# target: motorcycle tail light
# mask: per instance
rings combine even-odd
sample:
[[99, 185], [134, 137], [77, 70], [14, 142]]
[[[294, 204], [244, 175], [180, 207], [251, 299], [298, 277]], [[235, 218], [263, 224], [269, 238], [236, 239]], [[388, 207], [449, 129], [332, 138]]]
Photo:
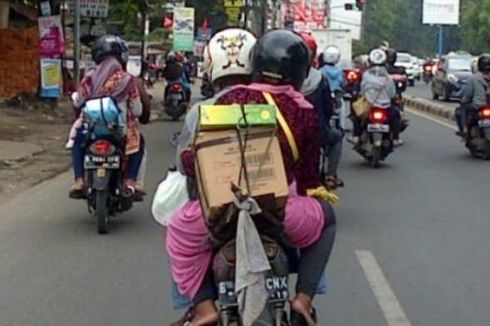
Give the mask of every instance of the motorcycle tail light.
[[489, 120], [490, 118], [490, 107], [484, 107], [479, 110], [479, 115], [481, 119]]
[[425, 66], [425, 71], [430, 72], [432, 71], [432, 66]]
[[345, 73], [346, 79], [349, 84], [353, 84], [359, 81], [360, 77], [360, 73], [358, 71], [354, 70], [347, 70]]
[[112, 154], [115, 152], [115, 148], [109, 141], [103, 140], [98, 140], [90, 146], [90, 150], [93, 154], [101, 156], [107, 156]]
[[372, 108], [370, 112], [370, 121], [376, 123], [384, 123], [387, 119], [387, 114], [386, 109], [374, 108]]
[[180, 84], [173, 84], [172, 86], [172, 90], [176, 92], [177, 92], [181, 91], [182, 87]]

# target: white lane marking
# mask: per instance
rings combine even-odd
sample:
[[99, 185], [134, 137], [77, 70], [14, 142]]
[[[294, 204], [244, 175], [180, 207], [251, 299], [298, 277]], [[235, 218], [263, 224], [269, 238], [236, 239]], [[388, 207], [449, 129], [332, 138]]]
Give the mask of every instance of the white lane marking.
[[401, 306], [396, 296], [387, 281], [372, 252], [367, 250], [356, 250], [356, 254], [359, 262], [363, 269], [365, 275], [382, 311], [389, 326], [412, 326]]
[[409, 108], [405, 108], [406, 111], [412, 114], [431, 121], [446, 127], [457, 131], [458, 129], [457, 127], [453, 125], [435, 117], [428, 115], [429, 114], [419, 112]]

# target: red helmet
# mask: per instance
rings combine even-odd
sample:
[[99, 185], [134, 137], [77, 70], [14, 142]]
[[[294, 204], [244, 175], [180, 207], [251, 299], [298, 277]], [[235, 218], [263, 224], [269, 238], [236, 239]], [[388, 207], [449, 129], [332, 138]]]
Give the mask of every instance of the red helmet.
[[300, 34], [308, 48], [312, 53], [313, 58], [314, 57], [316, 56], [317, 48], [317, 43], [314, 37], [310, 34], [304, 32]]

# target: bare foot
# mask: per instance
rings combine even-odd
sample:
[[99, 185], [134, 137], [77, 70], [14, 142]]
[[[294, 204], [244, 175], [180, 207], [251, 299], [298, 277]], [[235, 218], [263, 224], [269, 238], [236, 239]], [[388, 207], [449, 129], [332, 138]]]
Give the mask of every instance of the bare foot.
[[313, 326], [317, 325], [317, 323], [312, 316], [313, 307], [312, 304], [312, 299], [308, 296], [302, 293], [298, 293], [296, 297], [291, 303], [291, 309], [302, 316], [306, 322], [307, 326]]
[[217, 325], [219, 321], [219, 315], [213, 301], [209, 300], [200, 303], [196, 306], [194, 311], [194, 315], [188, 326], [206, 326]]

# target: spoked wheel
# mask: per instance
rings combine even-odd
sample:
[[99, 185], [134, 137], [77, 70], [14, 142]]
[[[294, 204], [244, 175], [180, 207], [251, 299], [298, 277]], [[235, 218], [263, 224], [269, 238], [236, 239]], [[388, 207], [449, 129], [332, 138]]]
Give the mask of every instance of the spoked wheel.
[[107, 208], [108, 202], [107, 203], [108, 195], [108, 194], [106, 190], [101, 190], [103, 191], [97, 191], [96, 196], [96, 214], [98, 226], [98, 233], [101, 234], [106, 234], [108, 231], [109, 226], [108, 206]]
[[371, 160], [370, 162], [372, 167], [376, 169], [379, 168], [380, 164], [381, 152], [381, 148], [379, 147], [374, 147], [372, 151], [372, 155]]

